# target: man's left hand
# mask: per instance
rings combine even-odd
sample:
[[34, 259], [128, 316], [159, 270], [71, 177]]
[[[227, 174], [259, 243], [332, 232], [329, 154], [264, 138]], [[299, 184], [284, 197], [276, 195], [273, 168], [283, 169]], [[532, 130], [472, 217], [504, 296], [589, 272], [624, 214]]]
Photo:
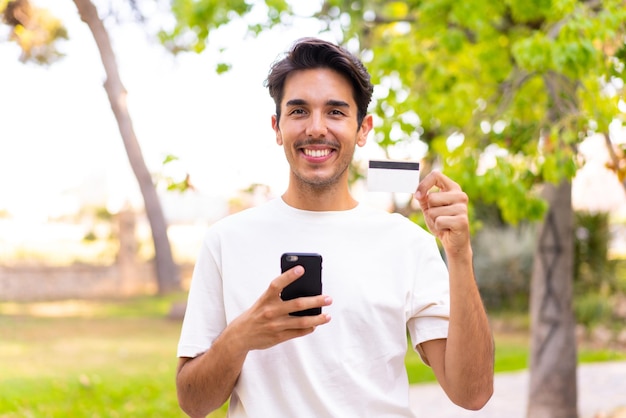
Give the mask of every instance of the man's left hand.
[[[414, 196], [418, 201], [423, 211], [426, 223], [430, 231], [441, 241], [448, 256], [453, 256], [470, 250], [470, 240], [468, 210], [468, 198], [459, 185], [440, 172], [432, 171], [420, 183]], [[438, 192], [431, 189], [438, 188]]]

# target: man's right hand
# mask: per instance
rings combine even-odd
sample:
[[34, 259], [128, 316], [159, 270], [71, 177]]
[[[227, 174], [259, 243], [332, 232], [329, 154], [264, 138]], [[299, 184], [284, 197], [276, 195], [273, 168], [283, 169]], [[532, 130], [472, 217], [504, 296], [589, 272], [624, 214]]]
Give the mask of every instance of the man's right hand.
[[177, 387], [179, 403], [182, 409], [191, 417], [204, 416], [222, 405], [230, 396], [243, 366], [247, 353], [251, 350], [268, 348], [285, 341], [312, 333], [316, 327], [330, 322], [330, 316], [324, 313], [314, 316], [290, 316], [290, 312], [331, 305], [332, 301], [330, 297], [324, 295], [296, 298], [284, 302], [280, 297], [281, 290], [304, 273], [303, 266], [295, 266], [272, 281], [267, 289], [252, 306], [229, 324], [212, 344], [208, 351], [194, 358], [180, 358], [177, 375]]
[[312, 333], [317, 326], [328, 323], [331, 319], [329, 315], [324, 313], [313, 316], [290, 316], [291, 312], [331, 305], [332, 299], [328, 296], [324, 295], [296, 298], [285, 302], [280, 298], [280, 294], [284, 288], [304, 274], [304, 268], [298, 265], [286, 271], [271, 282], [268, 288], [251, 307], [232, 322], [228, 327], [231, 337], [238, 336], [237, 346], [246, 352], [255, 349], [265, 349], [288, 340]]

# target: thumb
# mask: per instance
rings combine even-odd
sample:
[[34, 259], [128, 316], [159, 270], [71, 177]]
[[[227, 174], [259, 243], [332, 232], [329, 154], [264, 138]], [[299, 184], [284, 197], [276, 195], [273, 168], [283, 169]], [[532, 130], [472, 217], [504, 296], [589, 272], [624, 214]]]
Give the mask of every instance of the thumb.
[[414, 192], [414, 197], [418, 202], [422, 210], [426, 209], [428, 208], [428, 204], [427, 193], [422, 191], [419, 187], [415, 193]]

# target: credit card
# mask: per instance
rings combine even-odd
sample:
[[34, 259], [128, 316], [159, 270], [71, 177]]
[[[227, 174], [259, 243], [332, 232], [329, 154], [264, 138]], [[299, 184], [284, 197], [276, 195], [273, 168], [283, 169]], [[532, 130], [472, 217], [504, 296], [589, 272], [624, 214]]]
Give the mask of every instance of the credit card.
[[367, 187], [369, 191], [376, 192], [396, 192], [415, 193], [419, 183], [419, 162], [380, 160], [370, 160], [369, 164], [367, 180]]

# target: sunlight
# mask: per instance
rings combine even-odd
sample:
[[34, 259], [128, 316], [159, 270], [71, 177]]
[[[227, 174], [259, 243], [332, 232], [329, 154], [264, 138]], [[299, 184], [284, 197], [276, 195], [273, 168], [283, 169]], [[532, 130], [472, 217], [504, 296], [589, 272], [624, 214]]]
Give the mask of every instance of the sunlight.
[[7, 302], [0, 305], [0, 314], [7, 315], [25, 315], [37, 317], [59, 318], [64, 317], [75, 317], [79, 316], [88, 317], [93, 315], [95, 305], [85, 300], [64, 300], [66, 301], [43, 302], [33, 302], [28, 304]]

